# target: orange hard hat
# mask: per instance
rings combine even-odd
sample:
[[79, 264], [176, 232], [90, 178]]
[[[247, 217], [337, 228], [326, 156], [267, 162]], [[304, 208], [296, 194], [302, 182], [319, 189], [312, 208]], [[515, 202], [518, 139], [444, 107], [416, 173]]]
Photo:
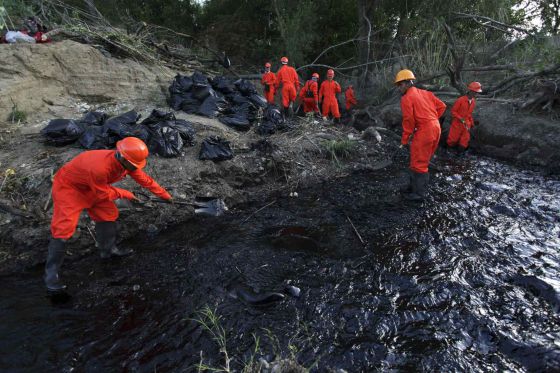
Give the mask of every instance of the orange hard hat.
[[335, 73], [334, 75], [334, 70], [330, 69], [327, 71], [327, 77], [334, 77]]
[[117, 150], [122, 156], [126, 160], [138, 169], [142, 169], [146, 164], [146, 158], [148, 157], [149, 153], [148, 149], [146, 145], [141, 139], [134, 137], [127, 137], [117, 142], [116, 146]]
[[265, 68], [270, 68], [271, 66], [272, 65], [268, 62], [266, 63], [265, 64]]
[[394, 84], [396, 84], [402, 81], [413, 80], [415, 80], [416, 79], [412, 71], [407, 69], [402, 69], [404, 70], [399, 71], [396, 76], [395, 79]]
[[288, 58], [284, 56], [284, 57], [281, 58], [281, 62], [284, 63], [288, 63]]
[[319, 78], [319, 74], [317, 73], [313, 73], [312, 76], [313, 77], [317, 78], [318, 80]]
[[482, 92], [482, 87], [480, 83], [475, 81], [470, 83], [467, 88], [471, 91], [477, 92], [480, 93]]

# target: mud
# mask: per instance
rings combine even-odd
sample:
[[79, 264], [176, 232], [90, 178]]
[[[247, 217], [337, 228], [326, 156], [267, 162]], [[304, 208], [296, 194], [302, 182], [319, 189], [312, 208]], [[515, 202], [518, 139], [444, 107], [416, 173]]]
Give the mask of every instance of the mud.
[[[558, 297], [560, 253], [560, 180], [469, 155], [465, 159], [440, 158], [437, 163], [439, 171], [432, 181], [430, 200], [421, 205], [403, 203], [395, 191], [405, 179], [401, 163], [380, 171], [357, 171], [327, 182], [310, 183], [297, 189], [298, 197], [289, 198], [285, 192], [260, 192], [221, 218], [201, 218], [169, 228], [151, 240], [145, 232], [122, 244], [136, 249], [136, 256], [104, 264], [92, 254], [66, 264], [64, 274], [74, 297], [67, 303], [54, 305], [44, 296], [40, 266], [1, 278], [0, 303], [3, 321], [0, 327], [0, 369], [8, 371], [195, 371], [199, 362], [214, 367], [224, 367], [224, 357], [212, 336], [196, 320], [205, 305], [215, 310], [226, 333], [232, 370], [240, 370], [251, 361], [289, 359], [315, 371], [340, 368], [349, 371], [500, 371], [539, 372], [560, 370]], [[250, 305], [237, 296], [239, 288], [254, 294], [283, 291], [288, 284], [302, 289], [299, 297], [287, 295], [267, 305]], [[366, 245], [360, 241], [348, 220], [352, 221]], [[260, 344], [255, 353], [255, 336]]]

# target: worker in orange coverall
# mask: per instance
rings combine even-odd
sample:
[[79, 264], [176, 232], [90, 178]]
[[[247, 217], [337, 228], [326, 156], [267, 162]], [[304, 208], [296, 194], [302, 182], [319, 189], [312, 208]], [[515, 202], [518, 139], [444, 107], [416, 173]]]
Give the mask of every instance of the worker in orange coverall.
[[323, 81], [320, 87], [319, 96], [319, 100], [322, 101], [322, 115], [324, 120], [327, 120], [328, 115], [332, 114], [335, 123], [340, 123], [340, 114], [338, 105], [338, 101], [336, 95], [341, 92], [341, 88], [338, 82], [333, 80], [334, 76], [334, 72], [331, 68], [327, 72], [327, 80]]
[[288, 57], [282, 57], [281, 62], [282, 66], [276, 74], [276, 88], [282, 88], [282, 106], [284, 115], [291, 117], [293, 116], [293, 103], [295, 102], [297, 95], [297, 90], [299, 89], [300, 85], [298, 74], [294, 68], [288, 65]]
[[264, 95], [268, 103], [274, 104], [275, 98], [275, 92], [276, 76], [271, 70], [271, 64], [267, 62], [265, 65], [265, 72], [262, 77], [261, 82], [263, 86], [264, 90]]
[[102, 258], [108, 258], [112, 255], [119, 256], [132, 254], [132, 250], [124, 250], [116, 247], [116, 223], [119, 213], [114, 201], [118, 199], [136, 200], [134, 195], [130, 191], [110, 186], [129, 175], [140, 185], [159, 197], [170, 202], [172, 198], [168, 192], [142, 171], [149, 153], [146, 145], [140, 138], [128, 137], [116, 143], [116, 150], [96, 150], [83, 152], [67, 163], [56, 173], [53, 181], [52, 194], [54, 209], [51, 225], [51, 239], [48, 246], [48, 254], [45, 269], [45, 283], [48, 291], [55, 292], [63, 291], [66, 287], [60, 280], [59, 272], [63, 262], [66, 242], [74, 233], [82, 210], [87, 209], [89, 215], [95, 223], [96, 239]]
[[357, 103], [352, 85], [349, 85], [345, 92], [345, 106], [347, 111], [350, 111]]
[[445, 113], [446, 105], [431, 92], [418, 89], [413, 86], [414, 74], [409, 70], [402, 70], [397, 73], [394, 83], [402, 94], [401, 103], [403, 131], [401, 141], [401, 148], [410, 143], [410, 186], [406, 188], [404, 197], [409, 200], [420, 201], [424, 199], [427, 190], [429, 179], [428, 165], [437, 148], [441, 133], [439, 118]]
[[465, 95], [458, 98], [451, 110], [452, 120], [447, 142], [448, 147], [452, 148], [457, 147], [460, 154], [464, 153], [469, 144], [470, 138], [470, 131], [474, 124], [472, 114], [476, 105], [476, 97], [482, 90], [481, 84], [478, 82], [471, 82], [468, 86], [468, 93]]
[[311, 79], [307, 81], [301, 90], [299, 95], [303, 103], [303, 109], [305, 113], [319, 113], [318, 102], [318, 85], [319, 73], [313, 73]]

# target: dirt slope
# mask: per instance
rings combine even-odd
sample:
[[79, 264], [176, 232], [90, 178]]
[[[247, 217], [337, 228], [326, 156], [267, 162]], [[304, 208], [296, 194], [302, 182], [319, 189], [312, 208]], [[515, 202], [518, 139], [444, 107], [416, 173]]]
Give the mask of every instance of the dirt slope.
[[46, 44], [0, 44], [0, 124], [5, 121], [14, 103], [27, 114], [29, 122], [46, 119], [48, 115], [55, 116], [65, 113], [64, 108], [69, 107], [78, 100], [93, 104], [129, 101], [134, 102], [148, 101], [165, 91], [174, 73], [165, 67], [149, 67], [132, 60], [123, 60], [107, 57], [94, 47], [67, 40], [61, 42]]

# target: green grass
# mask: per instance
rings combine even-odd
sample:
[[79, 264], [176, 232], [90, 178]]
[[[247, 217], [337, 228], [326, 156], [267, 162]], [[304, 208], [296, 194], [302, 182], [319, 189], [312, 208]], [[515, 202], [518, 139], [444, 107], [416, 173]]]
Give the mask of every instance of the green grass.
[[27, 115], [25, 111], [19, 110], [17, 104], [13, 103], [12, 109], [9, 115], [8, 120], [12, 122], [13, 123], [18, 123], [25, 122], [27, 118]]
[[335, 162], [340, 165], [340, 159], [347, 158], [351, 156], [354, 152], [356, 145], [355, 141], [347, 139], [341, 140], [332, 140], [326, 141], [322, 144], [326, 151], [329, 157]]

